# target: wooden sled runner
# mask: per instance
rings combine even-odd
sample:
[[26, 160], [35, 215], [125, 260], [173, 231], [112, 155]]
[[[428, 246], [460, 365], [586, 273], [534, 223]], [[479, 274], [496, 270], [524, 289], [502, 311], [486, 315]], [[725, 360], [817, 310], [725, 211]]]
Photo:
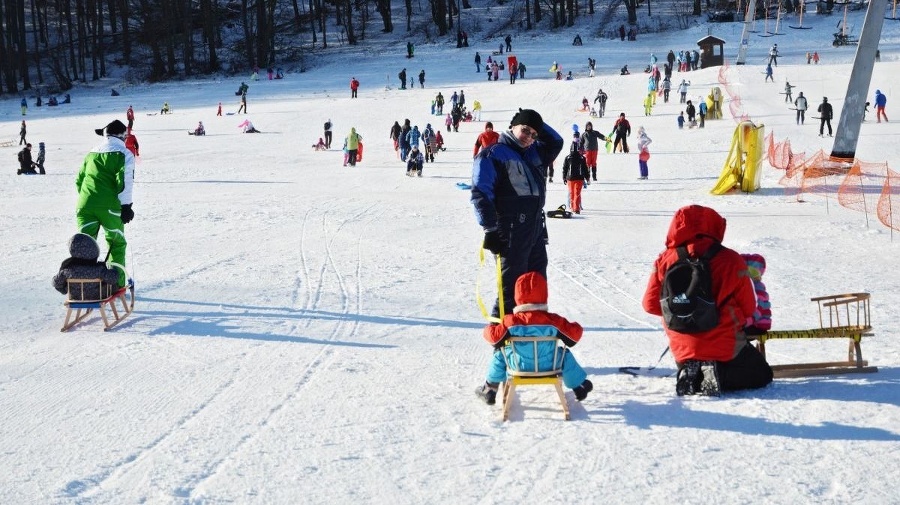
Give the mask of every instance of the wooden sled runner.
[[518, 356], [514, 351], [510, 357], [505, 352], [508, 378], [503, 387], [504, 398], [503, 403], [503, 420], [508, 421], [510, 408], [518, 386], [547, 385], [554, 385], [563, 410], [565, 420], [570, 420], [570, 413], [567, 401], [563, 390], [562, 377], [562, 365], [567, 349], [558, 345], [557, 337], [510, 337], [507, 344], [515, 349], [515, 344], [532, 344], [532, 357], [538, 357], [538, 344], [544, 342], [551, 342], [556, 346], [552, 362], [559, 366], [550, 371], [539, 371], [537, 358], [533, 359], [534, 365], [532, 370], [521, 370]]
[[[69, 297], [73, 297], [77, 299], [67, 299], [64, 303], [67, 308], [65, 320], [60, 332], [66, 332], [87, 318], [95, 308], [99, 310], [104, 326], [104, 331], [108, 331], [122, 321], [133, 312], [134, 302], [134, 286], [130, 279], [128, 286], [121, 288], [110, 296], [100, 300], [81, 300], [78, 294], [84, 292], [86, 287], [90, 285], [92, 292], [95, 288], [97, 293], [101, 292], [102, 279], [71, 279], [67, 280]], [[106, 308], [109, 308], [112, 314], [112, 318], [107, 317]], [[117, 302], [121, 305], [121, 309], [117, 306]]]
[[811, 298], [811, 301], [816, 302], [819, 310], [820, 328], [804, 330], [770, 331], [758, 337], [757, 349], [765, 356], [766, 342], [775, 339], [846, 338], [850, 340], [847, 360], [815, 363], [801, 363], [772, 366], [775, 378], [786, 378], [856, 373], [871, 373], [879, 371], [877, 367], [869, 366], [867, 361], [863, 359], [861, 351], [861, 341], [864, 336], [874, 336], [870, 320], [869, 293], [852, 293]]

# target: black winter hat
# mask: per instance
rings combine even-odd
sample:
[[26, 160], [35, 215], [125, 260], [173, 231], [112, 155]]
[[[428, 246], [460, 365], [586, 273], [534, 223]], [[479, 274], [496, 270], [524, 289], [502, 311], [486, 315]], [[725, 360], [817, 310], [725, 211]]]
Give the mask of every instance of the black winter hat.
[[97, 135], [103, 136], [105, 130], [105, 134], [109, 136], [120, 136], [125, 135], [127, 129], [124, 123], [118, 120], [114, 120], [103, 128], [94, 130]]
[[538, 132], [542, 131], [544, 122], [540, 114], [533, 110], [529, 109], [519, 109], [519, 112], [515, 114], [511, 121], [510, 128], [517, 125], [526, 125]]

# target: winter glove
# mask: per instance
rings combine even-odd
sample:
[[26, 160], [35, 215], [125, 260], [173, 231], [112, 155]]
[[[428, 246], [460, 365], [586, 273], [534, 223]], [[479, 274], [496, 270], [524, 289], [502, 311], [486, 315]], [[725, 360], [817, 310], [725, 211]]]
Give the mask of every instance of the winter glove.
[[121, 207], [121, 219], [123, 224], [129, 223], [134, 217], [134, 213], [132, 209], [132, 204], [123, 204]]
[[503, 254], [508, 249], [508, 239], [501, 234], [500, 230], [492, 230], [485, 233], [483, 244], [483, 248], [488, 250], [497, 255]]

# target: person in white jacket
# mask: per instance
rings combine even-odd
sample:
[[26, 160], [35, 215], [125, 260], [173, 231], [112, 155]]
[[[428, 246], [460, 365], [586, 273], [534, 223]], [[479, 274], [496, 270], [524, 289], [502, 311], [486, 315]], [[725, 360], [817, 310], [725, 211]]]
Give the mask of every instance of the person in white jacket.
[[647, 162], [650, 158], [650, 154], [648, 148], [649, 145], [652, 141], [647, 134], [643, 126], [638, 128], [638, 140], [637, 144], [639, 153], [639, 159], [640, 175], [639, 179], [644, 180], [648, 179], [648, 167]]
[[797, 125], [802, 125], [805, 120], [805, 112], [808, 108], [807, 98], [803, 94], [803, 92], [799, 92], [798, 97], [794, 100], [794, 104], [796, 108], [797, 113], [796, 117], [796, 121]]
[[691, 83], [685, 80], [682, 80], [678, 87], [678, 91], [680, 94], [680, 103], [686, 103], [686, 99], [688, 88]]

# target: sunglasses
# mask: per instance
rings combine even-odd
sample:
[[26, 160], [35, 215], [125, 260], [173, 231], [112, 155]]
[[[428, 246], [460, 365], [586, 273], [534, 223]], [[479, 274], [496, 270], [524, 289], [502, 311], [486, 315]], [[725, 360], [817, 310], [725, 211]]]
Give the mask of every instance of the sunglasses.
[[539, 135], [537, 131], [530, 127], [525, 125], [520, 125], [520, 131], [526, 135], [533, 139], [536, 139]]

